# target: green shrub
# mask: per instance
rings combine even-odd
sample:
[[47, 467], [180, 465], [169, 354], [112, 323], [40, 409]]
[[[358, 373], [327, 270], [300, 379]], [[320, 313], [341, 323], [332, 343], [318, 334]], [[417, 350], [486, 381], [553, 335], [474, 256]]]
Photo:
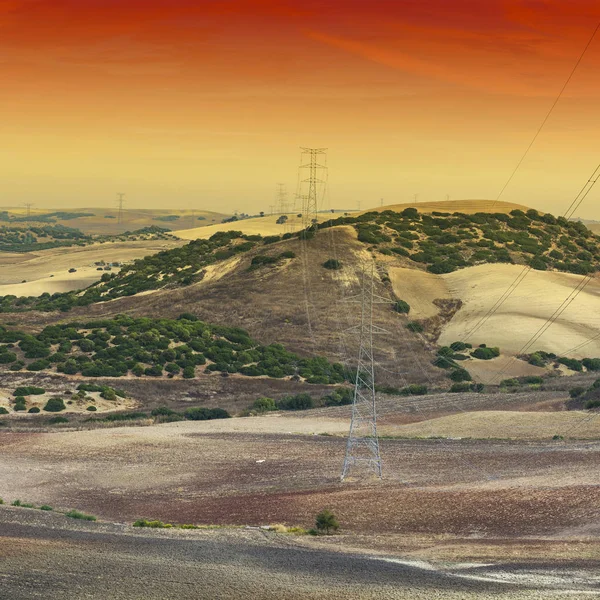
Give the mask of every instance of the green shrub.
[[424, 331], [424, 328], [422, 324], [416, 321], [412, 321], [408, 323], [407, 323], [405, 327], [410, 331], [417, 333], [420, 333]]
[[520, 386], [520, 382], [518, 379], [514, 378], [509, 378], [511, 379], [506, 379], [501, 381], [499, 385], [499, 387], [516, 387]]
[[85, 409], [90, 412], [95, 412], [97, 411], [97, 407], [93, 405], [90, 405]]
[[266, 397], [262, 397], [255, 400], [252, 406], [252, 410], [260, 413], [264, 412], [278, 410], [274, 399]]
[[171, 524], [165, 523], [159, 520], [138, 519], [133, 523], [133, 527], [150, 528], [170, 528], [174, 527]]
[[28, 411], [28, 413], [33, 414], [35, 414], [40, 413], [40, 409], [37, 407], [31, 407]]
[[193, 407], [185, 410], [183, 414], [184, 417], [189, 420], [213, 420], [217, 419], [230, 418], [231, 416], [226, 410], [219, 408], [215, 408]]
[[478, 359], [485, 360], [490, 360], [499, 356], [501, 351], [497, 347], [491, 348], [483, 347], [479, 347], [471, 352], [471, 356], [472, 356]]
[[339, 524], [334, 514], [330, 510], [325, 509], [319, 513], [316, 517], [316, 528], [319, 532], [323, 532], [328, 535], [331, 531], [337, 531], [339, 528]]
[[182, 371], [183, 378], [188, 379], [195, 378], [195, 367], [191, 365], [187, 365], [189, 366], [184, 367], [183, 372]]
[[100, 396], [102, 398], [111, 401], [116, 401], [117, 397], [116, 393], [115, 392], [112, 388], [106, 388], [101, 391]]
[[58, 412], [62, 411], [66, 409], [63, 399], [58, 397], [54, 397], [49, 399], [44, 407], [44, 411], [49, 412]]
[[582, 362], [576, 359], [569, 358], [565, 357], [558, 358], [558, 362], [566, 366], [571, 370], [579, 372], [583, 370]]
[[405, 387], [400, 390], [400, 394], [404, 396], [415, 395], [426, 395], [428, 391], [427, 385], [413, 384], [410, 385]]
[[42, 505], [41, 507], [40, 505], [40, 510], [45, 511], [53, 511], [53, 508], [51, 506], [47, 505]]
[[299, 394], [290, 396], [286, 396], [276, 401], [277, 408], [281, 410], [305, 410], [314, 408], [315, 404], [313, 399], [308, 393], [301, 393]]
[[450, 348], [455, 352], [460, 352], [468, 348], [472, 348], [472, 345], [468, 343], [465, 343], [461, 341], [457, 341], [450, 344]]
[[335, 259], [328, 259], [328, 260], [324, 262], [322, 266], [327, 269], [333, 270], [337, 270], [342, 268], [341, 262]]
[[17, 396], [14, 403], [14, 411], [25, 411], [26, 409], [26, 401], [24, 397], [22, 396]]
[[404, 314], [408, 314], [410, 310], [410, 307], [408, 303], [402, 300], [399, 300], [393, 304], [393, 308], [396, 312]]
[[539, 376], [525, 376], [520, 378], [520, 381], [525, 384], [536, 385], [542, 384], [545, 382], [544, 381], [543, 377]]
[[45, 389], [43, 388], [32, 386], [20, 386], [13, 392], [13, 396], [22, 396], [37, 395], [41, 395], [45, 393]]
[[4, 407], [0, 406], [0, 415], [4, 415], [9, 414], [9, 411]]
[[467, 382], [458, 382], [460, 383], [455, 383], [451, 385], [450, 392], [453, 393], [460, 393], [467, 392], [471, 391], [471, 384]]
[[586, 388], [584, 387], [579, 386], [572, 388], [569, 390], [569, 394], [572, 399], [582, 396], [586, 391]]
[[65, 417], [61, 416], [57, 416], [50, 418], [47, 423], [54, 424], [59, 424], [68, 423], [69, 419]]
[[459, 368], [452, 371], [449, 376], [451, 380], [457, 382], [470, 381], [473, 379], [466, 369]]
[[80, 520], [91, 521], [96, 521], [97, 519], [95, 516], [86, 514], [77, 510], [71, 510], [65, 513], [64, 513], [67, 517]]

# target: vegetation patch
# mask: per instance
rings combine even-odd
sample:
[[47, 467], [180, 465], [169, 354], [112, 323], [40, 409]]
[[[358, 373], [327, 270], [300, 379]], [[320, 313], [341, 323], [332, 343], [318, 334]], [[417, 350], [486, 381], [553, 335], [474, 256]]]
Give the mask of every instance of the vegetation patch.
[[[122, 377], [128, 375], [140, 377], [173, 377], [180, 374], [186, 378], [193, 378], [199, 372], [239, 373], [249, 377], [266, 376], [275, 378], [302, 377], [309, 383], [322, 384], [342, 383], [348, 377], [343, 366], [320, 357], [302, 358], [288, 351], [281, 344], [259, 345], [244, 329], [211, 325], [198, 320], [194, 315], [185, 314], [176, 319], [135, 318], [122, 314], [112, 319], [55, 325], [47, 327], [37, 335], [14, 331], [0, 331], [0, 349], [3, 342], [20, 355], [16, 358], [26, 364], [28, 359], [38, 360], [41, 356], [47, 361], [41, 370], [88, 377]], [[99, 391], [105, 399], [114, 400], [118, 396], [124, 397], [124, 392], [105, 386], [82, 384], [77, 388], [81, 391]], [[26, 395], [45, 392], [40, 388], [26, 387], [16, 390]]]
[[413, 208], [398, 212], [392, 211], [370, 212], [357, 216], [346, 216], [320, 223], [319, 228], [351, 224], [356, 228], [359, 240], [386, 254], [392, 252], [424, 266], [429, 272], [438, 274], [449, 273], [461, 268], [488, 263], [512, 263], [527, 264], [538, 270], [556, 270], [586, 275], [600, 269], [600, 238], [579, 222], [570, 221], [563, 217], [555, 217], [549, 213], [541, 214], [534, 210], [514, 210], [508, 215], [501, 213], [478, 213], [472, 214], [456, 213], [421, 214]]

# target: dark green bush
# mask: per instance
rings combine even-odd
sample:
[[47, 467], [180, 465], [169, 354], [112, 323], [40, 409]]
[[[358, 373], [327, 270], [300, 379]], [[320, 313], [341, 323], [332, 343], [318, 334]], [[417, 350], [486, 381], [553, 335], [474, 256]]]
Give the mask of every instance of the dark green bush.
[[194, 407], [185, 410], [183, 414], [184, 417], [189, 420], [210, 420], [228, 418], [231, 416], [226, 410], [219, 408], [215, 408]]
[[45, 389], [43, 388], [32, 386], [20, 386], [13, 392], [13, 396], [23, 396], [36, 395], [40, 395], [45, 393]]
[[420, 333], [424, 331], [424, 328], [422, 324], [416, 321], [412, 321], [412, 322], [407, 323], [405, 327], [409, 330], [413, 332]]
[[456, 382], [471, 381], [472, 378], [466, 369], [459, 368], [452, 371], [449, 375], [450, 379]]
[[334, 270], [342, 269], [341, 268], [342, 266], [339, 260], [333, 259], [329, 258], [331, 259], [329, 259], [323, 263], [323, 267], [327, 269]]
[[49, 424], [59, 424], [68, 423], [69, 419], [65, 417], [61, 416], [57, 416], [50, 418], [48, 421]]
[[396, 312], [406, 314], [408, 314], [410, 310], [410, 307], [408, 303], [402, 300], [399, 300], [393, 304], [393, 308]]
[[299, 394], [290, 396], [286, 396], [276, 401], [277, 408], [280, 410], [305, 410], [314, 408], [315, 404], [313, 399], [308, 393], [301, 393]]
[[471, 356], [472, 356], [478, 359], [485, 360], [490, 360], [499, 356], [501, 351], [497, 347], [491, 348], [486, 347], [482, 348], [481, 347], [476, 349], [471, 352]]
[[49, 399], [44, 407], [44, 411], [49, 412], [58, 412], [62, 411], [66, 409], [63, 399], [58, 397], [54, 397]]
[[569, 390], [569, 394], [572, 399], [582, 396], [586, 391], [586, 388], [584, 387], [579, 386], [572, 388]]
[[404, 396], [415, 395], [427, 395], [428, 389], [426, 385], [415, 384], [411, 384], [411, 385], [404, 387], [400, 390], [400, 394]]

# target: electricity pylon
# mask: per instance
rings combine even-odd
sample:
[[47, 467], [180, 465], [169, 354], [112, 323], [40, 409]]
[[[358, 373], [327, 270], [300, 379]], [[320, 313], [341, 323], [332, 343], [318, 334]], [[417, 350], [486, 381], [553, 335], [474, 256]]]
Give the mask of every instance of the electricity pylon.
[[31, 203], [25, 203], [24, 205], [26, 209], [26, 215], [27, 219], [29, 219], [31, 215], [31, 207], [34, 205]]
[[118, 218], [117, 220], [118, 224], [122, 224], [123, 215], [124, 195], [126, 194], [122, 193], [118, 193], [118, 201], [117, 199], [118, 207]]
[[301, 150], [301, 162], [300, 169], [308, 169], [308, 177], [300, 179], [300, 188], [298, 197], [302, 202], [302, 224], [305, 229], [317, 223], [318, 206], [319, 196], [319, 186], [324, 186], [325, 180], [318, 177], [319, 171], [326, 173], [326, 164], [321, 164], [317, 162], [319, 156], [322, 155], [326, 157], [327, 148], [302, 148]]
[[387, 331], [373, 324], [373, 308], [375, 304], [388, 304], [392, 301], [375, 294], [375, 281], [376, 275], [375, 262], [373, 261], [370, 267], [362, 267], [362, 287], [360, 295], [344, 300], [361, 304], [361, 317], [360, 324], [348, 331], [360, 334], [360, 342], [356, 372], [350, 429], [341, 476], [343, 482], [352, 467], [359, 467], [374, 472], [377, 477], [382, 478], [382, 468], [377, 431], [377, 421], [373, 343], [373, 335], [389, 333]]
[[276, 196], [277, 206], [277, 213], [282, 215], [287, 213], [289, 210], [287, 198], [287, 192], [286, 187], [284, 183], [277, 183], [277, 192]]

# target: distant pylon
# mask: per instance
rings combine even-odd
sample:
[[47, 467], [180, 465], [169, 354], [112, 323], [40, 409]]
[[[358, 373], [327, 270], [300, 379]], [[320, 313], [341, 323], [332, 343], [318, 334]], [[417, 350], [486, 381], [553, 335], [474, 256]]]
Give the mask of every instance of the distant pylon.
[[375, 281], [376, 273], [374, 260], [369, 267], [363, 267], [361, 277], [361, 294], [345, 301], [361, 303], [361, 324], [349, 331], [360, 335], [360, 343], [355, 381], [351, 422], [341, 477], [342, 482], [354, 466], [374, 472], [377, 477], [382, 478], [382, 468], [377, 431], [377, 421], [373, 343], [373, 334], [389, 333], [380, 327], [373, 325], [373, 304], [390, 304], [391, 300], [375, 295]]
[[[301, 150], [301, 162], [300, 169], [308, 169], [308, 177], [304, 178], [300, 177], [300, 188], [298, 197], [302, 202], [302, 224], [305, 229], [317, 223], [319, 196], [319, 186], [324, 186], [326, 180], [318, 178], [319, 171], [326, 172], [326, 156], [327, 148], [303, 148]], [[323, 164], [318, 163], [317, 160], [320, 155], [325, 156], [325, 160]]]
[[284, 183], [277, 183], [277, 192], [276, 197], [277, 205], [277, 209], [276, 209], [279, 214], [285, 214], [289, 211], [288, 202], [288, 197], [286, 187]]
[[118, 207], [118, 216], [117, 220], [118, 224], [121, 224], [123, 219], [123, 212], [124, 198], [125, 194], [123, 193], [118, 193], [118, 201], [117, 199]]
[[31, 215], [31, 207], [34, 205], [31, 203], [25, 203], [24, 205], [26, 209], [26, 217], [29, 219]]

